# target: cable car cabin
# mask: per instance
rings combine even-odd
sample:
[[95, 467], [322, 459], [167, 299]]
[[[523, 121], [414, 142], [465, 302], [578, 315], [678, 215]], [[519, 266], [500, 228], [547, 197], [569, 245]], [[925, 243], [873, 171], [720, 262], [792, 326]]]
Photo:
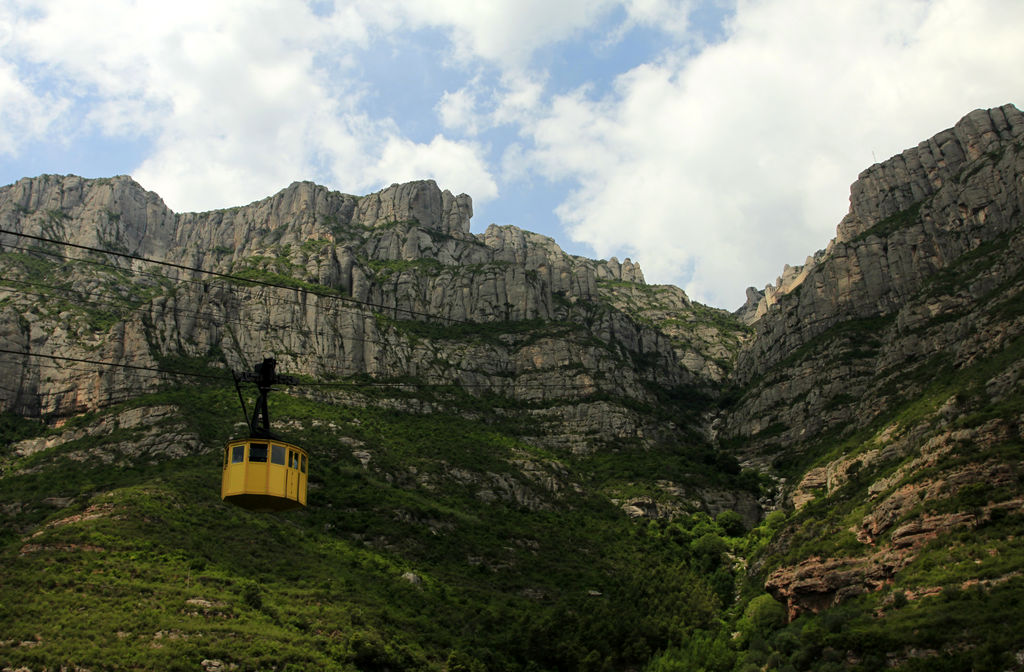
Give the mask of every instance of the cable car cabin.
[[225, 447], [221, 494], [223, 500], [250, 510], [265, 512], [283, 511], [300, 508], [307, 504], [307, 451], [292, 444], [274, 439], [258, 438], [247, 438], [230, 441]]

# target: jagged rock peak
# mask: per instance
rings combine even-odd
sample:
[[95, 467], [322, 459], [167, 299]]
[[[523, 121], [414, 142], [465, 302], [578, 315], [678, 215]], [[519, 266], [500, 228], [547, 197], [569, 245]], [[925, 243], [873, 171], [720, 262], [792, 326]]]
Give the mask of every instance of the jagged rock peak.
[[607, 260], [595, 260], [566, 254], [553, 238], [509, 225], [500, 226], [492, 223], [483, 234], [477, 234], [476, 239], [493, 252], [493, 260], [524, 265], [527, 269], [542, 272], [551, 285], [553, 291], [592, 296], [596, 291], [596, 280], [620, 280], [637, 284], [646, 284], [639, 263], [627, 259], [621, 263], [614, 257]]
[[[296, 181], [272, 196], [255, 201], [243, 207], [259, 210], [264, 208], [283, 219], [286, 216], [291, 216], [304, 211], [322, 210], [326, 201], [341, 194], [311, 181]], [[220, 210], [234, 210], [238, 208], [228, 208]]]
[[762, 291], [750, 286], [746, 291], [746, 303], [733, 313], [747, 324], [752, 324], [761, 318], [771, 306], [778, 302], [780, 297], [790, 292], [804, 282], [813, 269], [825, 256], [825, 250], [820, 250], [813, 255], [807, 257], [803, 265], [793, 266], [785, 264], [782, 274], [778, 276], [774, 284], [768, 284]]
[[997, 152], [1003, 144], [1024, 137], [1024, 114], [1013, 105], [1008, 104], [988, 110], [977, 109], [963, 117], [956, 125], [885, 161], [874, 165], [860, 173], [856, 182], [851, 186], [850, 211], [837, 227], [836, 242], [848, 242], [887, 217], [905, 210], [933, 194], [949, 181], [957, 177], [965, 165], [990, 152]]
[[767, 370], [809, 340], [842, 321], [898, 314], [935, 273], [956, 264], [960, 256], [1019, 228], [1024, 205], [1024, 115], [1010, 105], [971, 112], [954, 127], [862, 173], [851, 189], [851, 209], [823, 254], [794, 277], [757, 321], [757, 336], [737, 361], [737, 376], [744, 381]]
[[554, 239], [544, 235], [522, 229], [512, 225], [499, 225], [492, 223], [488, 227], [485, 232], [477, 237], [482, 243], [496, 252], [505, 260], [525, 263], [531, 249], [541, 250], [547, 253], [554, 253], [561, 255], [563, 251]]
[[394, 222], [415, 221], [424, 227], [433, 228], [450, 235], [463, 236], [470, 234], [470, 222], [473, 212], [471, 197], [465, 194], [455, 196], [448, 190], [442, 191], [432, 179], [393, 185], [383, 190], [360, 199], [357, 211], [357, 219], [364, 227], [373, 227]]
[[23, 210], [59, 210], [69, 214], [74, 209], [83, 207], [93, 200], [106, 200], [112, 203], [118, 201], [126, 194], [138, 195], [131, 200], [141, 200], [165, 207], [162, 200], [156, 193], [148, 191], [128, 175], [119, 175], [107, 178], [90, 179], [71, 174], [67, 175], [43, 174], [35, 177], [25, 177], [6, 187], [0, 188], [0, 203], [9, 202]]
[[616, 280], [638, 284], [645, 284], [645, 280], [642, 271], [638, 262], [633, 262], [628, 256], [622, 263], [613, 255], [610, 259], [598, 265], [596, 270], [598, 279], [601, 280], [607, 279]]
[[796, 290], [819, 264], [831, 255], [835, 246], [853, 241], [883, 220], [909, 209], [935, 194], [945, 186], [962, 178], [970, 164], [987, 155], [994, 156], [1024, 137], [1024, 114], [1010, 103], [997, 108], [975, 110], [965, 116], [954, 126], [885, 161], [876, 164], [861, 172], [851, 187], [849, 212], [837, 226], [837, 234], [825, 250], [816, 253], [801, 266], [786, 266], [774, 285], [768, 284], [763, 291], [748, 288], [746, 302], [734, 313], [748, 324], [756, 322], [783, 296]]
[[[0, 188], [0, 223], [6, 229], [37, 235], [55, 236], [77, 245], [106, 247], [134, 253], [148, 253], [168, 249], [173, 236], [175, 217], [156, 193], [148, 191], [130, 177], [122, 175], [109, 178], [89, 179], [74, 175], [44, 175], [22, 179], [13, 184]], [[77, 226], [70, 227], [63, 224], [74, 221]], [[144, 241], [151, 247], [143, 247]]]
[[765, 290], [759, 290], [755, 287], [751, 286], [746, 288], [745, 297], [745, 303], [732, 313], [745, 324], [750, 325], [757, 321], [764, 312], [761, 308], [765, 298]]

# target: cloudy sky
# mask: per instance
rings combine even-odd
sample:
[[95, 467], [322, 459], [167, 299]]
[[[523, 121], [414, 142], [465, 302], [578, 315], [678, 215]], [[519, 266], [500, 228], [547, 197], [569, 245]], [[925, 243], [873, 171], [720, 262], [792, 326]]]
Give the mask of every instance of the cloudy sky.
[[1018, 0], [236, 0], [7, 0], [0, 3], [0, 184], [43, 173], [73, 173], [89, 177], [129, 174], [179, 212], [247, 204], [304, 178], [353, 195], [369, 193], [394, 182], [426, 178], [475, 200], [474, 232], [495, 221], [551, 235], [570, 253], [639, 260], [649, 282], [677, 284], [699, 301], [733, 309], [742, 304], [745, 287], [772, 283], [785, 263], [796, 264], [827, 244], [848, 207], [849, 186], [860, 171], [950, 126], [973, 108], [1024, 103], [1024, 2]]

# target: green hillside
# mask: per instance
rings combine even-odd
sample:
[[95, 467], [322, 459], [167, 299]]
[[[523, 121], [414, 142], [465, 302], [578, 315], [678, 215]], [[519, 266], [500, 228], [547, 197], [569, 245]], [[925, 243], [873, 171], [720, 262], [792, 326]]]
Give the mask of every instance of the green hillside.
[[[239, 417], [233, 388], [185, 385], [165, 393], [143, 397], [54, 429], [5, 415], [2, 508], [5, 513], [0, 657], [6, 664], [38, 669], [75, 665], [93, 669], [196, 669], [204, 658], [247, 669], [618, 669], [643, 666], [654, 653], [686, 639], [697, 629], [715, 629], [731, 600], [737, 561], [729, 554], [746, 545], [734, 518], [720, 515], [721, 525], [700, 512], [667, 524], [632, 522], [601, 493], [621, 486], [614, 457], [557, 459], [520, 441], [521, 421], [504, 419], [497, 408], [424, 414], [380, 409], [385, 399], [343, 392], [359, 404], [331, 402], [329, 393], [271, 397], [275, 422], [312, 452], [310, 505], [305, 511], [274, 515], [250, 513], [219, 502], [220, 451], [203, 450], [178, 457], [135, 458], [121, 450], [154, 427], [123, 427], [18, 458], [10, 453], [11, 438], [73, 432], [145, 407], [173, 408], [166, 418], [214, 446], [228, 438]], [[553, 493], [527, 481], [530, 502], [481, 501], [475, 480], [522, 479], [523, 460], [550, 474], [563, 488]], [[700, 449], [679, 449], [646, 455], [628, 471], [638, 481], [681, 471], [709, 473]], [[352, 453], [354, 444], [372, 456], [366, 469]]]
[[[1024, 114], [1006, 107], [969, 113], [956, 127], [861, 173], [834, 240], [732, 313], [698, 304], [677, 287], [646, 284], [638, 263], [568, 256], [552, 239], [508, 226], [470, 233], [471, 203], [422, 180], [358, 198], [304, 182], [242, 208], [178, 215], [128, 177], [39, 176], [0, 188], [0, 672], [128, 670], [386, 670], [530, 672], [721, 672], [1024, 671]], [[253, 514], [220, 500], [224, 442], [248, 435], [233, 377], [271, 354], [290, 379], [269, 396], [274, 431], [310, 452], [308, 507], [287, 513]]]

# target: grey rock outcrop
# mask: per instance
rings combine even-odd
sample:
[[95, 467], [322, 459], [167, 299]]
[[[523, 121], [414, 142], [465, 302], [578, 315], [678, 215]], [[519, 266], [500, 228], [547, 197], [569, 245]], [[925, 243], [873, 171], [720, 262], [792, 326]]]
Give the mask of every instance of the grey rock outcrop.
[[852, 188], [850, 213], [838, 224], [836, 238], [797, 273], [784, 274], [775, 288], [773, 300], [765, 295], [766, 306], [757, 322], [757, 335], [737, 365], [744, 381], [761, 374], [802, 345], [843, 320], [893, 314], [938, 271], [953, 264], [966, 253], [1018, 227], [1024, 204], [1024, 192], [1018, 179], [1024, 167], [1024, 115], [1011, 105], [991, 110], [977, 110], [966, 116], [953, 128], [862, 173]]
[[751, 325], [758, 321], [772, 306], [778, 303], [780, 299], [800, 286], [813, 270], [826, 256], [824, 250], [820, 250], [813, 255], [808, 257], [803, 265], [795, 266], [785, 265], [782, 273], [773, 284], [766, 285], [764, 289], [760, 291], [753, 287], [749, 287], [746, 292], [746, 302], [734, 313], [746, 324]]
[[[1024, 136], [1024, 114], [1011, 104], [992, 109], [972, 111], [951, 128], [888, 160], [864, 170], [851, 188], [850, 211], [837, 228], [836, 243], [849, 243], [879, 222], [942, 192], [933, 208], [956, 206], [952, 215], [960, 217], [946, 220], [943, 224], [966, 224], [969, 229], [985, 224], [987, 219], [983, 212], [987, 206], [1012, 197], [1017, 190], [1000, 160], [1007, 148]], [[1013, 209], [991, 208], [998, 219], [1012, 219]], [[970, 180], [971, 186], [960, 189], [947, 189], [950, 183], [963, 184]], [[977, 180], [969, 179], [983, 170], [987, 173]], [[992, 161], [978, 164], [987, 154]]]
[[[734, 380], [740, 385], [749, 385], [742, 400], [721, 423], [721, 437], [745, 437], [744, 461], [766, 469], [782, 447], [803, 445], [813, 437], [857, 422], [866, 423], [896, 400], [912, 393], [915, 383], [906, 373], [943, 352], [943, 362], [960, 366], [1000, 350], [1018, 329], [989, 306], [1022, 290], [1019, 278], [1024, 253], [1020, 214], [1024, 212], [1024, 118], [1013, 106], [973, 112], [951, 129], [894, 158], [865, 171], [852, 189], [851, 211], [839, 225], [836, 240], [795, 275], [790, 268], [788, 289], [776, 293], [770, 306], [766, 296], [758, 300], [761, 312], [749, 345], [738, 356]], [[775, 287], [788, 287], [783, 278]]]
[[440, 191], [432, 180], [390, 185], [386, 190], [361, 198], [354, 218], [363, 226], [369, 228], [392, 223], [410, 221], [433, 228], [447, 235], [468, 235], [470, 230], [470, 219], [473, 213], [472, 202], [469, 196], [465, 194], [454, 196], [448, 191]]
[[[718, 332], [675, 320], [694, 308], [681, 289], [646, 287], [640, 265], [629, 259], [593, 260], [566, 254], [551, 238], [510, 226], [491, 225], [481, 234], [470, 233], [471, 198], [440, 190], [432, 180], [393, 185], [363, 198], [345, 195], [308, 182], [297, 182], [271, 197], [244, 206], [201, 213], [172, 213], [155, 194], [124, 176], [90, 181], [74, 176], [40, 176], [0, 188], [0, 228], [35, 238], [0, 233], [0, 245], [20, 253], [45, 249], [67, 258], [60, 269], [48, 269], [38, 296], [27, 294], [25, 283], [38, 281], [31, 263], [21, 258], [10, 266], [9, 283], [0, 289], [3, 343], [12, 350], [36, 355], [0, 359], [0, 406], [28, 415], [65, 415], [107, 406], [124, 398], [157, 390], [163, 379], [151, 372], [168, 357], [204, 358], [213, 367], [241, 369], [268, 353], [276, 353], [284, 370], [319, 378], [364, 375], [387, 379], [413, 377], [427, 384], [460, 384], [477, 393], [488, 391], [526, 401], [575, 403], [596, 394], [654, 403], [650, 385], [705, 385], [724, 378], [723, 362], [730, 356], [717, 344]], [[608, 427], [603, 415], [584, 414], [588, 441], [612, 441], [638, 432], [632, 422]], [[62, 366], [75, 358], [117, 364], [99, 376], [94, 365]], [[84, 262], [103, 256], [85, 247], [121, 253], [104, 259], [106, 271]], [[655, 295], [661, 297], [646, 315], [638, 308]], [[153, 265], [141, 259], [160, 259], [170, 265]], [[568, 430], [550, 425], [552, 437]], [[52, 245], [45, 238], [81, 247]], [[67, 305], [69, 292], [80, 302]]]

